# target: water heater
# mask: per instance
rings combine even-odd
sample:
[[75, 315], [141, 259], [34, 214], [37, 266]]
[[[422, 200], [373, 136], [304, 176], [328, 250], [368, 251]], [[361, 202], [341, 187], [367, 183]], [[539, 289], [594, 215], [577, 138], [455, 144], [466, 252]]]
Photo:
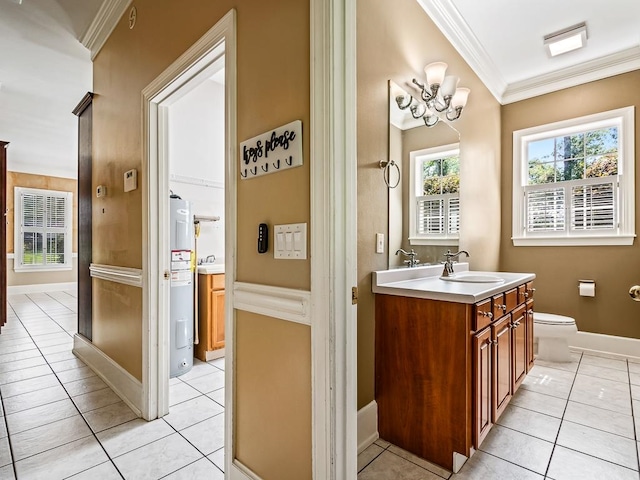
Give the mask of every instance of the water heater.
[[194, 296], [192, 252], [194, 241], [194, 232], [192, 215], [190, 203], [173, 195], [170, 199], [170, 267], [171, 271], [170, 284], [170, 377], [176, 377], [191, 370], [193, 365], [194, 305]]

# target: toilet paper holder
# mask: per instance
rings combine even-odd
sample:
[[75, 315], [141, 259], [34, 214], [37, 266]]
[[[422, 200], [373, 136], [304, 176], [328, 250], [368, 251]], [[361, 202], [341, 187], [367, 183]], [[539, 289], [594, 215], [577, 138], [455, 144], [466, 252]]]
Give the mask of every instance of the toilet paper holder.
[[578, 285], [579, 292], [580, 296], [595, 297], [595, 280], [580, 279]]
[[635, 285], [630, 288], [629, 293], [629, 294], [634, 301], [640, 302], [640, 285]]

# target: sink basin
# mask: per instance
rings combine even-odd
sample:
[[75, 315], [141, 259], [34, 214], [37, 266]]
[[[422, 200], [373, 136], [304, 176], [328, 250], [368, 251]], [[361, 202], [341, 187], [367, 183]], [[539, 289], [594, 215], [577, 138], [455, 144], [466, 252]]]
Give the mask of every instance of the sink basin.
[[444, 281], [456, 282], [471, 283], [504, 283], [504, 279], [497, 276], [484, 274], [478, 274], [463, 272], [447, 277], [440, 276], [439, 278]]
[[204, 274], [218, 274], [225, 273], [225, 265], [219, 263], [213, 264], [215, 263], [205, 263], [197, 266], [197, 273]]

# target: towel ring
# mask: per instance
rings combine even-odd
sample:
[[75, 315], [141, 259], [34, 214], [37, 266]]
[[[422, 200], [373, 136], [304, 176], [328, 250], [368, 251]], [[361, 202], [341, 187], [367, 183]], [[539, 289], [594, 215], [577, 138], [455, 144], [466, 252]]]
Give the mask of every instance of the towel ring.
[[[379, 162], [379, 166], [383, 171], [383, 177], [384, 181], [388, 188], [395, 188], [399, 185], [401, 177], [400, 169], [398, 164], [393, 160], [385, 161], [387, 160], [382, 160]], [[394, 185], [390, 185], [391, 177], [390, 170], [393, 165], [396, 168], [398, 173], [398, 178]]]

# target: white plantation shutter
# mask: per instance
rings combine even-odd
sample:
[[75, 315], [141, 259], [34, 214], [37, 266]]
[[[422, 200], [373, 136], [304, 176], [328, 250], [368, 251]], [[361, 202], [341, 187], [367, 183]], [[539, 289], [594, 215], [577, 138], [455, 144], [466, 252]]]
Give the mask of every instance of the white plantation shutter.
[[617, 192], [618, 176], [612, 176], [604, 178], [593, 178], [557, 183], [552, 186], [547, 185], [525, 186], [525, 226], [527, 233], [564, 232], [579, 231], [584, 234], [594, 234], [607, 230], [611, 231], [617, 228]]
[[615, 228], [616, 224], [615, 211], [616, 213], [616, 184], [614, 181], [602, 182], [602, 179], [598, 179], [599, 183], [588, 185], [581, 185], [571, 188], [571, 226], [572, 230], [608, 230]]
[[459, 234], [460, 218], [460, 201], [459, 196], [448, 198], [448, 233], [453, 234]]
[[31, 189], [15, 187], [16, 203], [16, 223], [20, 228], [16, 229], [15, 268], [18, 270], [24, 267], [37, 267], [42, 268], [69, 267], [71, 255], [71, 193], [65, 192]]
[[458, 234], [459, 230], [460, 216], [460, 209], [459, 194], [444, 194], [419, 197], [417, 199], [417, 206], [416, 210], [417, 216], [417, 233], [423, 235], [431, 235]]
[[445, 218], [444, 207], [444, 199], [438, 198], [428, 199], [424, 197], [420, 197], [417, 202], [418, 206], [417, 210], [418, 218], [417, 224], [419, 234], [442, 234], [444, 231]]
[[565, 230], [565, 195], [564, 188], [526, 188], [525, 193], [526, 197], [525, 201], [526, 209], [526, 228], [528, 232], [538, 232], [561, 231]]

